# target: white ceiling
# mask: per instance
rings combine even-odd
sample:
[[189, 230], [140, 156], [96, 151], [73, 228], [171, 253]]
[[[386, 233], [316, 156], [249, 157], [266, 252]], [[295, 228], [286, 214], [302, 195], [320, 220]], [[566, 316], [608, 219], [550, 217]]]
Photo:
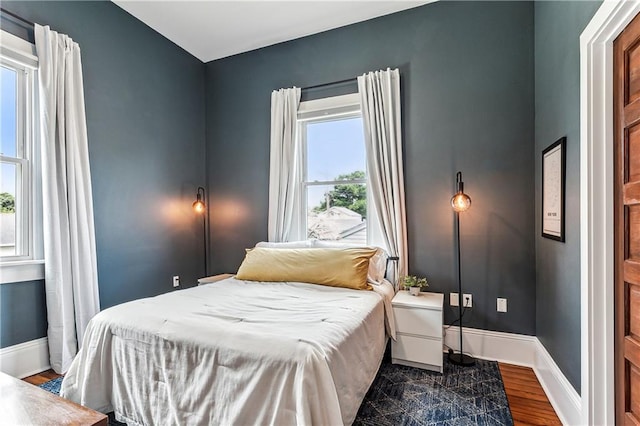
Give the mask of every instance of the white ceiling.
[[119, 6], [202, 61], [206, 62], [350, 24], [426, 4], [434, 0], [408, 1], [403, 0], [371, 1], [364, 0], [340, 1], [272, 1], [268, 0], [240, 1], [169, 1], [147, 0], [112, 0]]

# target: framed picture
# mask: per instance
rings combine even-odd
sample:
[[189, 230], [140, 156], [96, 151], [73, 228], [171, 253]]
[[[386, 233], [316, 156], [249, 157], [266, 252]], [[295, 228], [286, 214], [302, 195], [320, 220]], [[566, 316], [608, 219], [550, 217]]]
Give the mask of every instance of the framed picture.
[[563, 137], [542, 151], [542, 236], [547, 238], [556, 240], [561, 242], [565, 241], [565, 189], [566, 143], [566, 137]]

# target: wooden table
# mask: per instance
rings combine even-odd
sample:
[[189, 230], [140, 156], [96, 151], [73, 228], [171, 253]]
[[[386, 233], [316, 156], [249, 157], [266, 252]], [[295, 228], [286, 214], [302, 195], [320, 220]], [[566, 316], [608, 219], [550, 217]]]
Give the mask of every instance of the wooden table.
[[0, 372], [0, 425], [85, 425], [108, 426], [108, 418], [105, 414], [95, 411], [59, 397], [38, 387]]

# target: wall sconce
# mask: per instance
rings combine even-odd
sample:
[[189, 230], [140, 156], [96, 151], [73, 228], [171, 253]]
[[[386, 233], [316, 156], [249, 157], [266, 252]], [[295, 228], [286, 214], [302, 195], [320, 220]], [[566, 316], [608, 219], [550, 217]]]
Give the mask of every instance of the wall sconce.
[[204, 257], [204, 276], [207, 277], [207, 260], [208, 256], [207, 243], [207, 224], [208, 212], [207, 207], [205, 203], [205, 189], [201, 186], [197, 188], [196, 201], [192, 205], [195, 212], [203, 216], [203, 235]]
[[448, 358], [451, 363], [456, 365], [467, 366], [474, 365], [475, 361], [473, 357], [463, 353], [462, 319], [463, 313], [463, 297], [461, 281], [460, 236], [459, 217], [461, 212], [467, 211], [471, 204], [471, 199], [468, 195], [464, 193], [464, 184], [462, 180], [462, 174], [459, 170], [456, 175], [457, 193], [451, 198], [451, 205], [455, 213], [455, 219], [457, 246], [457, 261], [458, 283], [458, 298], [460, 337], [460, 342], [459, 353], [455, 353], [450, 348]]

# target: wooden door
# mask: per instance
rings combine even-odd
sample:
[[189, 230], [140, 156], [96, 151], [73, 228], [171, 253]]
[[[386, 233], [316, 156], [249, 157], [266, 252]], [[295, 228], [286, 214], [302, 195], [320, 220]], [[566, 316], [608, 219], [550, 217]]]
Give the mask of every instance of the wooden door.
[[614, 184], [615, 298], [615, 372], [616, 425], [640, 425], [640, 14], [625, 29], [614, 42], [614, 153], [615, 169]]

